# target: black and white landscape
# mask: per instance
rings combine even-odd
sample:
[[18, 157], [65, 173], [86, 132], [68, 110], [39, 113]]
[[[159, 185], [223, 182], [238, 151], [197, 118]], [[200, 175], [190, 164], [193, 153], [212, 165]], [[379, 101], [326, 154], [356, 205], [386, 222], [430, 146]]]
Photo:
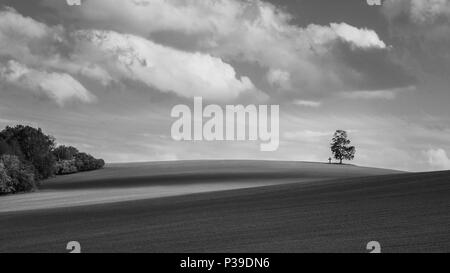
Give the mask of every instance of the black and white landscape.
[[0, 252], [67, 252], [66, 243], [77, 240], [85, 252], [301, 252], [367, 252], [366, 243], [375, 240], [381, 243], [383, 252], [447, 252], [450, 248], [448, 208], [450, 204], [449, 172], [423, 173], [405, 173], [389, 170], [313, 163], [254, 161], [195, 161], [191, 162], [130, 164], [113, 165], [99, 171], [58, 178], [48, 181], [41, 191], [25, 195], [2, 197], [0, 213], [2, 219]]
[[326, 252], [450, 252], [450, 0], [210, 0], [0, 0], [0, 253], [29, 252], [271, 253]]

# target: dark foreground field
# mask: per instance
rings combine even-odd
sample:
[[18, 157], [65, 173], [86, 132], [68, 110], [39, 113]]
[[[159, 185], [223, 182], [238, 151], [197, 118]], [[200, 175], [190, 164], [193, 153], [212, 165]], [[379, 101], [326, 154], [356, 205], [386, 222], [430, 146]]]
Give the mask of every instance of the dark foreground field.
[[[425, 173], [421, 174], [408, 173], [404, 174], [386, 170], [367, 169], [349, 166], [333, 166], [320, 164], [300, 163], [225, 163], [225, 168], [216, 162], [209, 167], [187, 169], [169, 179], [165, 178], [164, 171], [159, 167], [159, 179], [146, 177], [148, 182], [158, 184], [164, 181], [183, 184], [182, 176], [186, 176], [186, 184], [195, 183], [196, 175], [202, 183], [213, 180], [222, 182], [245, 180], [256, 181], [268, 179], [287, 182], [258, 187], [211, 192], [90, 205], [65, 207], [48, 209], [12, 211], [0, 213], [0, 252], [66, 252], [65, 248], [68, 241], [80, 241], [83, 252], [367, 252], [366, 245], [369, 241], [380, 241], [383, 252], [450, 252], [450, 172]], [[104, 189], [109, 187], [123, 188], [127, 177], [118, 175], [117, 170], [128, 166], [116, 166], [109, 169], [80, 176], [65, 177], [48, 184], [46, 191], [69, 191], [89, 186], [88, 176], [95, 177], [97, 188]], [[145, 170], [149, 166], [129, 165], [136, 170], [130, 172], [129, 186], [136, 184], [145, 185]], [[231, 172], [237, 165], [242, 167], [238, 172]], [[110, 187], [106, 181], [107, 177], [113, 181]]]

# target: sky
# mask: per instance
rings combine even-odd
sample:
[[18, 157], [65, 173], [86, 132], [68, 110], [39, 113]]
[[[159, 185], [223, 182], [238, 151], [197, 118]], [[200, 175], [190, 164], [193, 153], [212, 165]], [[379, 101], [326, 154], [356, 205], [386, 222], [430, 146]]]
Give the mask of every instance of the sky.
[[[369, 6], [365, 0], [334, 1], [330, 0], [210, 0], [81, 0], [81, 6], [70, 6], [63, 0], [0, 0], [0, 127], [22, 123], [38, 127], [56, 138], [59, 144], [73, 145], [108, 162], [213, 159], [296, 160], [327, 162], [330, 155], [329, 143], [335, 130], [345, 129], [357, 150], [354, 164], [411, 171], [450, 170], [450, 0], [383, 0], [381, 6]], [[256, 141], [174, 141], [171, 136], [171, 127], [175, 120], [170, 114], [173, 107], [179, 104], [192, 105], [194, 97], [203, 97], [204, 104], [233, 105], [280, 105], [280, 144], [277, 151], [261, 152]]]

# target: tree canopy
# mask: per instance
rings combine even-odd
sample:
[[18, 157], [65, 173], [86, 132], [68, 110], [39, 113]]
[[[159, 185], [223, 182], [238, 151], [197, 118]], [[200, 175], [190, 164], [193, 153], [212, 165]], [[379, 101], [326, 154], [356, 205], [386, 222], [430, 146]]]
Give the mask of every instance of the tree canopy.
[[40, 128], [37, 129], [29, 126], [18, 125], [14, 127], [7, 127], [0, 132], [0, 194], [13, 193], [33, 190], [39, 185], [39, 181], [55, 175], [69, 174], [81, 171], [88, 171], [98, 169], [103, 167], [106, 163], [101, 159], [97, 159], [90, 155], [85, 153], [80, 153], [77, 148], [63, 145], [56, 147], [55, 138], [49, 135], [44, 134]]
[[53, 175], [53, 166], [55, 162], [52, 152], [55, 146], [55, 139], [49, 135], [45, 135], [40, 128], [36, 129], [29, 126], [18, 125], [14, 127], [7, 127], [2, 131], [0, 133], [0, 138], [3, 139], [3, 144], [6, 144], [7, 150], [4, 154], [16, 155], [22, 160], [29, 162], [36, 168], [36, 174], [39, 179], [45, 179]]
[[355, 156], [356, 150], [355, 146], [350, 146], [351, 142], [348, 138], [347, 132], [343, 130], [337, 130], [334, 135], [331, 142], [331, 150], [333, 155], [335, 159], [339, 160], [340, 164], [342, 164], [343, 160], [353, 160]]

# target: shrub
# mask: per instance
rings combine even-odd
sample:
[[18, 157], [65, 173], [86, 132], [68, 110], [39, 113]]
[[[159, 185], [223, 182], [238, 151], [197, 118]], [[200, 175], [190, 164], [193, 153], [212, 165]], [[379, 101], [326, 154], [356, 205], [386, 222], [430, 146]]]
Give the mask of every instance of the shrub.
[[0, 138], [0, 155], [6, 154], [10, 154], [10, 151], [11, 149], [8, 143], [2, 138]]
[[29, 126], [18, 125], [14, 127], [6, 127], [0, 134], [0, 194], [5, 194], [30, 191], [36, 189], [38, 181], [48, 178], [56, 174], [61, 175], [75, 173], [79, 171], [88, 171], [98, 169], [104, 167], [105, 163], [102, 159], [96, 159], [92, 156], [88, 154], [79, 152], [76, 148], [69, 146], [60, 146], [55, 148], [55, 141], [53, 137], [44, 134], [41, 129], [36, 129]]
[[79, 171], [89, 171], [98, 169], [104, 167], [105, 163], [102, 159], [97, 159], [90, 155], [85, 153], [80, 153], [75, 147], [61, 145], [54, 149], [52, 153], [57, 160], [55, 167], [55, 174], [59, 175], [75, 173]]
[[87, 171], [99, 169], [104, 167], [105, 163], [102, 159], [96, 159], [92, 156], [88, 154], [84, 153], [78, 153], [75, 157], [75, 162], [76, 168], [80, 171]]
[[19, 157], [12, 155], [2, 155], [0, 158], [0, 166], [1, 193], [14, 193], [18, 192], [31, 191], [36, 189], [35, 171], [34, 167], [30, 164], [25, 162], [20, 161]]
[[65, 160], [57, 161], [56, 163], [55, 170], [55, 174], [59, 175], [63, 175], [72, 174], [78, 172], [78, 170], [75, 164], [75, 159], [71, 159], [73, 160]]
[[14, 189], [11, 177], [10, 178], [8, 174], [6, 168], [3, 163], [3, 162], [0, 161], [0, 194], [6, 194], [13, 193], [14, 191]]
[[53, 154], [58, 161], [67, 160], [72, 160], [79, 152], [77, 148], [70, 146], [66, 146], [62, 145], [60, 146], [59, 146], [52, 151]]
[[53, 155], [51, 152], [55, 145], [55, 141], [53, 137], [44, 134], [41, 129], [36, 129], [29, 126], [18, 125], [14, 127], [7, 127], [2, 131], [0, 133], [0, 138], [9, 145], [9, 154], [18, 156], [21, 160], [29, 162], [33, 165], [38, 179], [44, 179], [54, 175], [54, 170], [55, 160]]

